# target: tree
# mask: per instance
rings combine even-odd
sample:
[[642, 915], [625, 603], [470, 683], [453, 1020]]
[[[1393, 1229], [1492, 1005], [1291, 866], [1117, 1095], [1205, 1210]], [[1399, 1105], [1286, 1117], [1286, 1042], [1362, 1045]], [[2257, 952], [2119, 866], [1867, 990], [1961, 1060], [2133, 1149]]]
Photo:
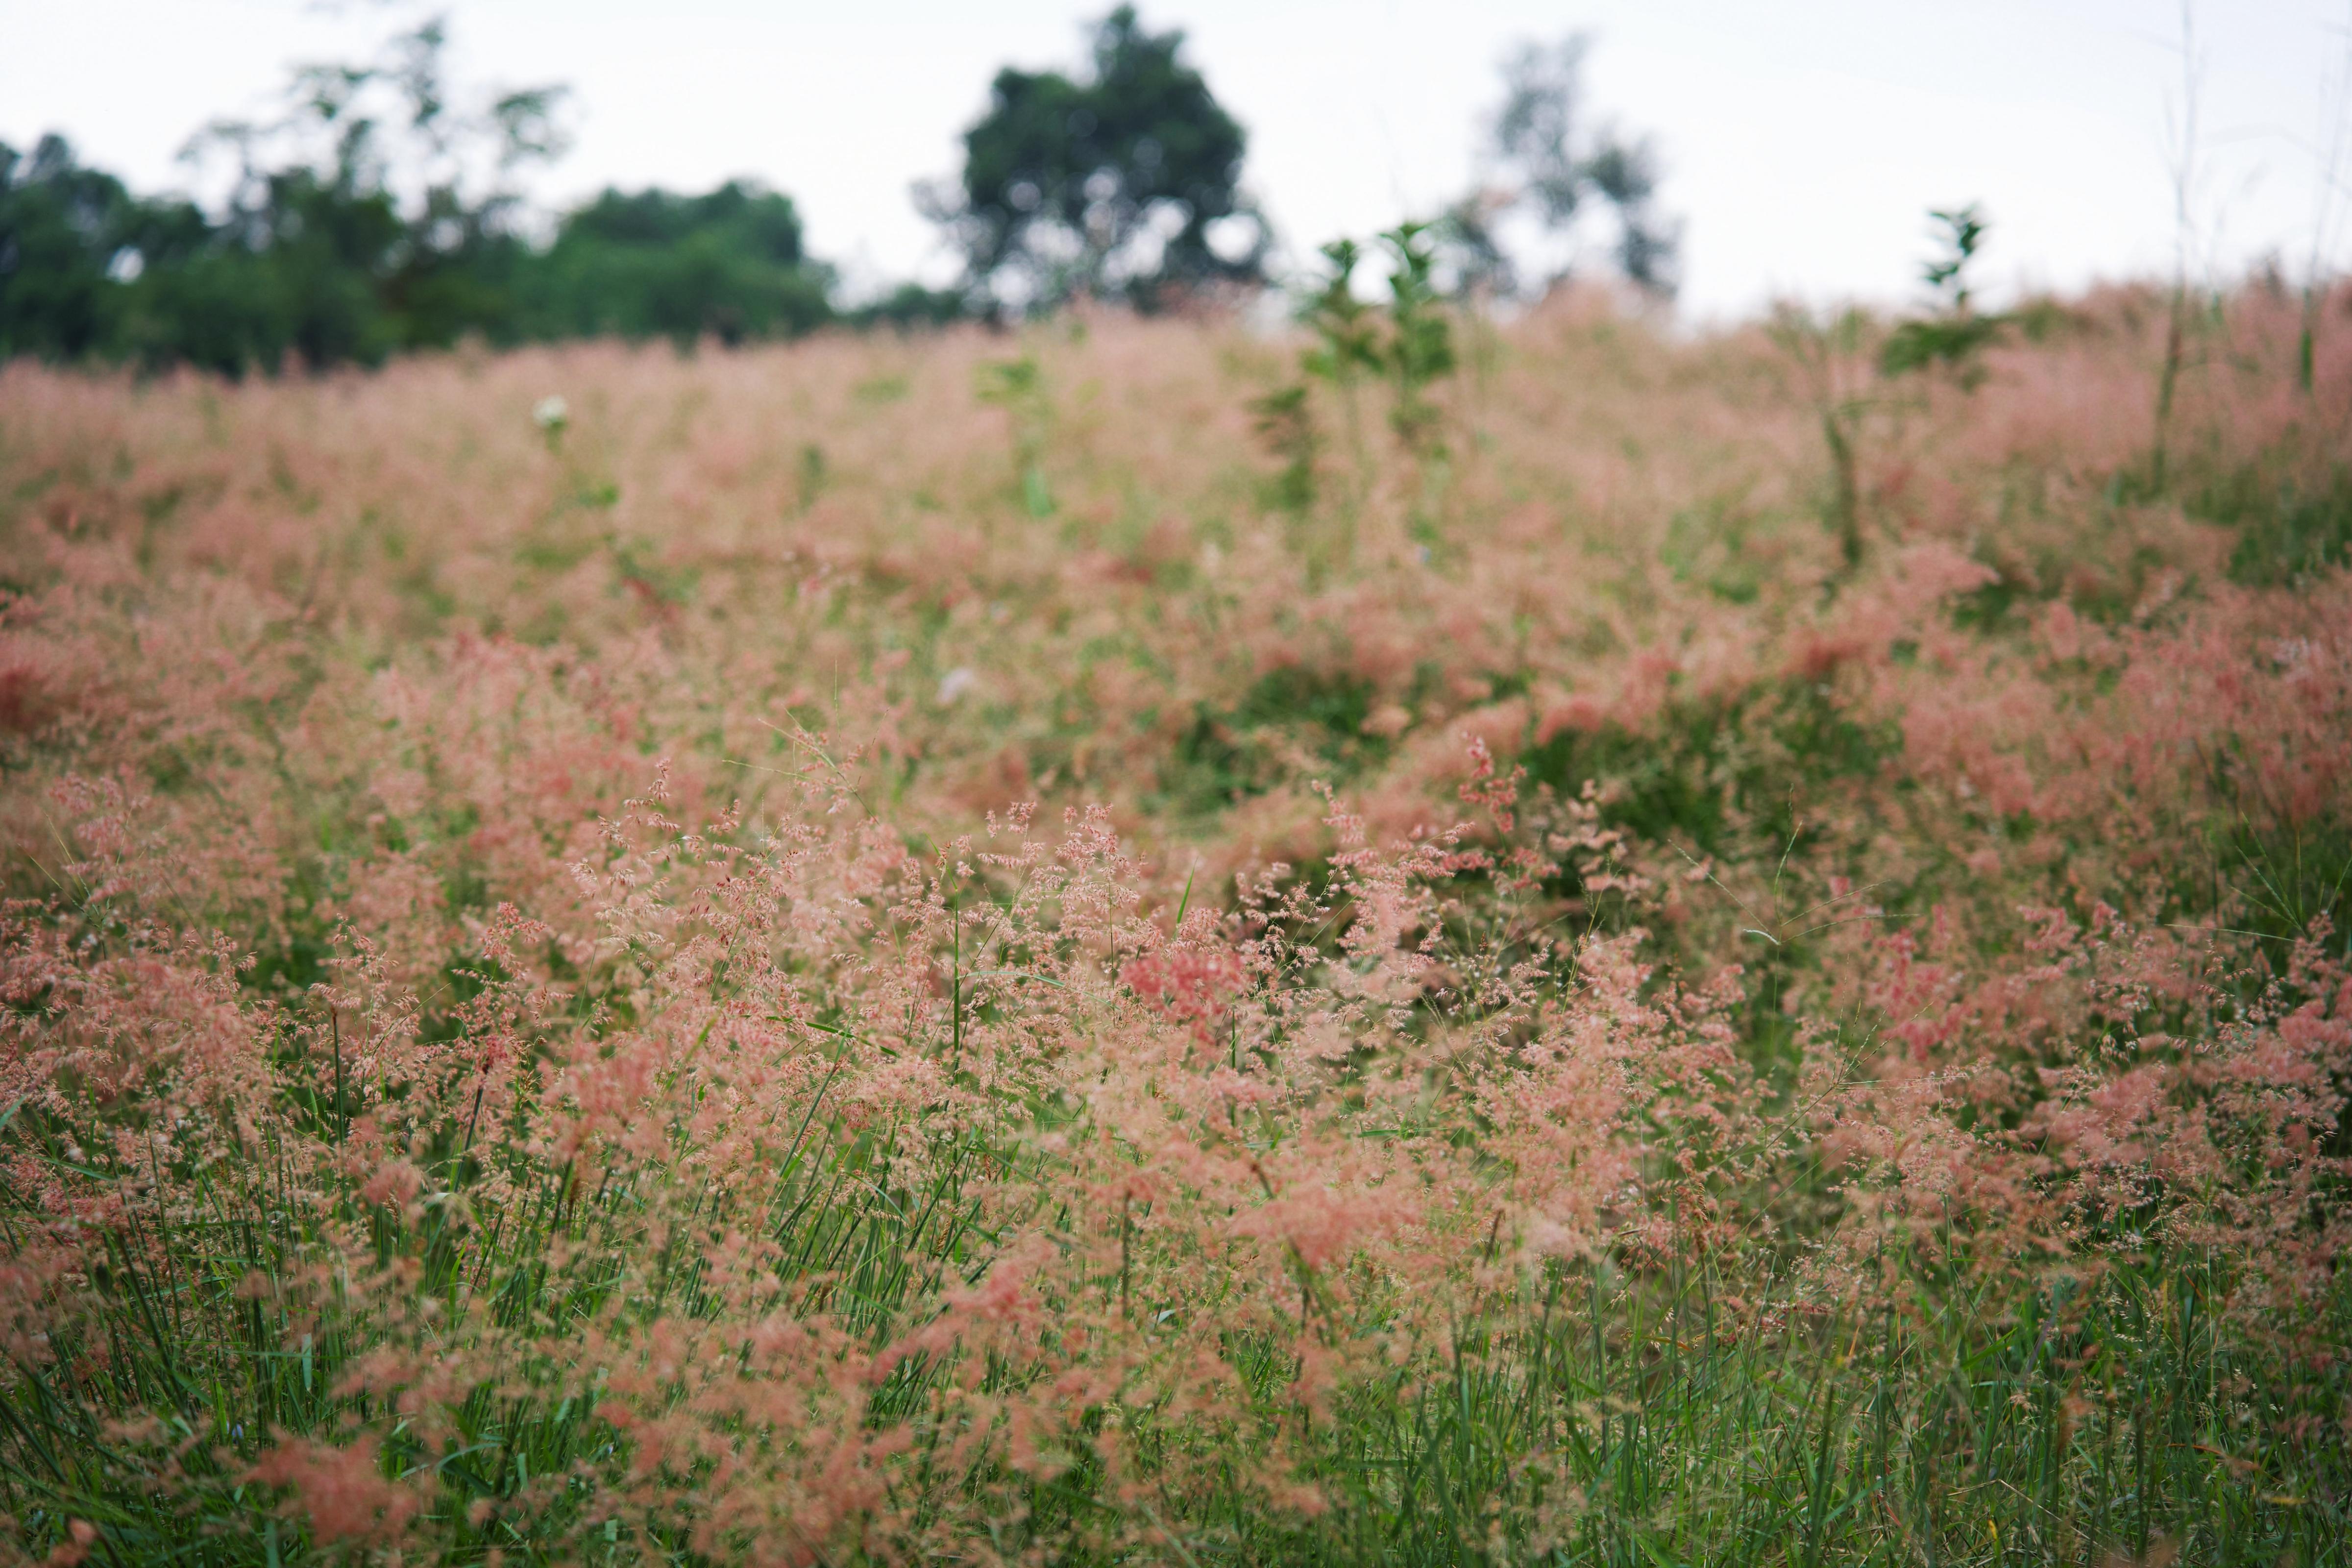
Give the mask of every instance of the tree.
[[964, 134], [965, 161], [960, 188], [929, 187], [918, 195], [926, 214], [945, 226], [966, 258], [966, 285], [977, 306], [992, 312], [1047, 310], [1077, 293], [1120, 297], [1150, 310], [1174, 291], [1219, 281], [1260, 282], [1269, 239], [1268, 228], [1237, 188], [1247, 137], [1181, 55], [1182, 32], [1149, 33], [1124, 5], [1095, 26], [1090, 74], [1081, 82], [1055, 70], [1032, 73], [1007, 68], [994, 78], [988, 111]]
[[[515, 275], [526, 250], [513, 221], [522, 200], [514, 180], [522, 167], [557, 156], [566, 142], [558, 118], [565, 89], [551, 86], [489, 94], [460, 92], [445, 78], [446, 26], [436, 17], [393, 37], [371, 63], [304, 66], [292, 75], [279, 116], [268, 121], [217, 121], [193, 139], [184, 156], [194, 164], [226, 157], [235, 169], [227, 211], [212, 234], [211, 255], [158, 282], [159, 304], [173, 303], [186, 289], [233, 296], [247, 284], [257, 307], [239, 313], [250, 329], [239, 358], [271, 366], [289, 349], [313, 366], [354, 359], [373, 363], [397, 348], [446, 344], [467, 331], [510, 337]], [[146, 358], [188, 358], [234, 371], [230, 344], [197, 345], [210, 324], [177, 308], [146, 311], [138, 351]]]
[[706, 195], [688, 197], [654, 188], [632, 195], [611, 189], [563, 219], [552, 247], [529, 269], [532, 284], [526, 322], [530, 335], [546, 337], [614, 333], [634, 339], [665, 334], [686, 347], [706, 333], [731, 345], [748, 339], [802, 333], [831, 319], [831, 272], [805, 257], [799, 215], [790, 198], [745, 181], [730, 181]]
[[110, 271], [130, 225], [133, 204], [123, 185], [115, 177], [79, 165], [69, 144], [58, 135], [44, 136], [28, 157], [0, 142], [0, 360], [20, 353], [55, 359], [79, 358], [100, 347], [111, 329]]
[[[1659, 160], [1647, 139], [1627, 140], [1609, 124], [1588, 129], [1581, 70], [1590, 38], [1574, 34], [1552, 46], [1524, 42], [1503, 64], [1504, 96], [1487, 128], [1487, 158], [1497, 181], [1448, 213], [1447, 226], [1454, 269], [1503, 292], [1524, 287], [1505, 235], [1509, 229], [1531, 230], [1555, 252], [1538, 286], [1547, 286], [1570, 273], [1585, 222], [1598, 207], [1613, 217], [1612, 260], [1624, 277], [1642, 287], [1671, 292], [1679, 249], [1679, 224], [1655, 210]], [[1556, 254], [1563, 240], [1570, 248], [1565, 259]], [[1522, 242], [1519, 250], [1532, 252], [1540, 245]]]
[[[186, 363], [225, 374], [364, 363], [476, 333], [497, 343], [603, 333], [727, 341], [799, 333], [833, 319], [830, 270], [806, 257], [799, 215], [789, 197], [739, 180], [700, 195], [611, 190], [560, 221], [551, 246], [534, 247], [521, 225], [518, 172], [561, 151], [559, 88], [500, 93], [463, 90], [446, 80], [444, 27], [436, 19], [394, 36], [370, 63], [311, 66], [295, 71], [278, 113], [257, 121], [216, 121], [190, 141], [187, 162], [228, 163], [227, 200], [212, 214], [182, 198], [137, 199], [113, 176], [81, 167], [63, 140], [46, 137], [28, 157], [0, 145], [0, 355], [128, 359], [152, 367]], [[938, 319], [940, 302], [918, 292], [890, 303], [891, 319]]]
[[296, 71], [276, 119], [213, 124], [190, 142], [188, 162], [229, 159], [234, 166], [226, 208], [216, 219], [184, 199], [135, 200], [113, 176], [80, 167], [61, 138], [45, 137], [29, 158], [0, 146], [0, 357], [25, 352], [60, 358], [119, 355], [154, 364], [188, 363], [236, 375], [253, 366], [276, 369], [289, 353], [315, 368], [352, 360], [373, 363], [403, 347], [446, 344], [468, 331], [511, 338], [517, 274], [529, 251], [514, 224], [516, 170], [559, 151], [556, 88], [483, 96], [454, 92], [443, 78], [444, 28], [436, 19], [396, 36], [372, 64], [311, 66]]

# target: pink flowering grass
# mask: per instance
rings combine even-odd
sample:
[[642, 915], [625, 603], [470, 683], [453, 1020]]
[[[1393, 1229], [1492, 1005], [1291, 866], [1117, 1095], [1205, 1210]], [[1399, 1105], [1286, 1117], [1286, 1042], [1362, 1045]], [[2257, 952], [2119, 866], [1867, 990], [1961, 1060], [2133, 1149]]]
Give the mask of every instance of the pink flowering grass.
[[[1760, 329], [1678, 342], [1584, 297], [1475, 335], [1434, 437], [1394, 445], [1372, 408], [1309, 402], [1317, 445], [1264, 451], [1251, 413], [1294, 351], [1214, 323], [1126, 321], [680, 356], [608, 346], [409, 360], [373, 375], [227, 385], [0, 369], [0, 1558], [30, 1563], [1895, 1563], [2344, 1561], [2352, 1510], [2346, 1200], [2352, 1000], [2341, 897], [2352, 879], [2352, 330], [2321, 333], [2311, 391], [2294, 374], [2300, 306], [2254, 289], [2224, 301], [2181, 384], [2160, 486], [2149, 462], [2161, 309], [2132, 290], [2039, 308], [1969, 376], [1878, 376], [1868, 322], [1811, 358]], [[1843, 387], [1850, 495], [1808, 387]]]

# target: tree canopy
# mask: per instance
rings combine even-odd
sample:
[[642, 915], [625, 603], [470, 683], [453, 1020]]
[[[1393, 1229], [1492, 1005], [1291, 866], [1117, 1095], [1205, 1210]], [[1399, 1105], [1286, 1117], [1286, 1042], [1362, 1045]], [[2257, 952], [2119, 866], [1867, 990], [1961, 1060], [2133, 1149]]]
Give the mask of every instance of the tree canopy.
[[1247, 136], [1182, 55], [1183, 33], [1146, 31], [1132, 7], [1122, 5], [1094, 26], [1089, 69], [1080, 80], [1055, 70], [1003, 69], [993, 80], [988, 110], [964, 134], [965, 161], [959, 185], [927, 192], [927, 210], [948, 229], [966, 259], [967, 287], [979, 305], [996, 312], [1046, 309], [1077, 293], [1120, 298], [1147, 310], [1183, 289], [1221, 281], [1253, 282], [1263, 279], [1268, 228], [1238, 187]]
[[538, 278], [526, 321], [532, 336], [667, 336], [687, 344], [706, 334], [730, 344], [752, 338], [803, 333], [829, 319], [831, 273], [806, 258], [799, 216], [791, 198], [745, 181], [731, 181], [703, 195], [687, 196], [654, 188], [630, 195], [611, 189], [562, 220], [553, 245], [532, 263]]
[[100, 346], [110, 330], [109, 263], [131, 226], [132, 201], [120, 180], [78, 165], [69, 144], [53, 134], [43, 138], [29, 155], [0, 143], [0, 358], [22, 353], [51, 358], [77, 358]]
[[1589, 218], [1602, 210], [1613, 220], [1610, 256], [1622, 276], [1643, 288], [1672, 291], [1678, 259], [1680, 226], [1656, 207], [1660, 159], [1647, 139], [1629, 138], [1608, 122], [1593, 123], [1581, 76], [1590, 39], [1573, 35], [1550, 45], [1522, 42], [1502, 64], [1503, 96], [1487, 123], [1485, 153], [1493, 182], [1449, 212], [1446, 225], [1457, 270], [1505, 292], [1548, 286], [1581, 266]]

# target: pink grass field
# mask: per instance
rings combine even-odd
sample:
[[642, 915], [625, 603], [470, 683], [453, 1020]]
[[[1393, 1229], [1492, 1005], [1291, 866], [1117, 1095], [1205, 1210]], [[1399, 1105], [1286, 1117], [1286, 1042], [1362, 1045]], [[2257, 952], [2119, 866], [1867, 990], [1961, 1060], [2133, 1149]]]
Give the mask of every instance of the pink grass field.
[[[1984, 1322], [2083, 1326], [2105, 1283], [2197, 1268], [2200, 1325], [2248, 1369], [2179, 1460], [2290, 1531], [2342, 1480], [2352, 984], [2337, 898], [2352, 857], [2352, 297], [2324, 305], [2310, 388], [2296, 374], [2300, 304], [2250, 287], [2200, 317], [2155, 468], [2163, 300], [2124, 289], [2038, 309], [1968, 376], [1878, 374], [1873, 327], [1805, 354], [1760, 327], [1682, 340], [1589, 294], [1500, 325], [1465, 321], [1433, 451], [1392, 440], [1379, 388], [1316, 392], [1312, 500], [1280, 506], [1250, 402], [1292, 376], [1297, 346], [1215, 321], [1092, 316], [1003, 336], [852, 337], [696, 356], [611, 344], [409, 359], [376, 374], [228, 384], [0, 367], [0, 1215], [2, 1562], [1192, 1562], [1371, 1560], [1339, 1542], [1384, 1493], [1337, 1455], [1467, 1363], [1530, 1390], [1580, 1290], [1668, 1291], [1703, 1269], [1723, 1324], [1837, 1369], [1965, 1297]], [[1433, 1561], [1570, 1561], [1622, 1497], [1577, 1457], [1618, 1406], [1563, 1391]], [[2153, 1561], [2151, 1534], [2042, 1536], [2011, 1558], [1957, 1468], [1944, 1515], [1875, 1504], [1832, 1526], [1852, 1561]], [[2061, 1490], [2130, 1415], [2131, 1388], [2078, 1341], [2047, 1373]], [[1823, 411], [1852, 435], [1860, 555], [1842, 552]], [[2152, 1529], [2199, 1561], [2220, 1525], [2176, 1512]]]

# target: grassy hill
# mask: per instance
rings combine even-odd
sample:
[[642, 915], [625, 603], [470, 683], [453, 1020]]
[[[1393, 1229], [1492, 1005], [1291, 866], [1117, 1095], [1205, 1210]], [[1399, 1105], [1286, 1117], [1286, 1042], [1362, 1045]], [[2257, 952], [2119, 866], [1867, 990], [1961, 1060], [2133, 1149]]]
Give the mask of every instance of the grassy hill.
[[848, 338], [696, 355], [606, 346], [406, 359], [381, 372], [236, 384], [0, 367], [0, 1559], [36, 1563], [2330, 1563], [2349, 1552], [2352, 960], [2340, 922], [2352, 852], [2352, 327], [2336, 299], [2300, 384], [2297, 304], [2252, 289], [2195, 321], [2174, 406], [2158, 422], [2164, 302], [2130, 289], [2033, 307], [1962, 366], [1883, 372], [1884, 322], [1798, 321], [1683, 339], [1578, 294], [1508, 323], [1453, 320], [1458, 369], [1434, 378], [1299, 374], [1297, 344], [1213, 322], [1081, 316], [1011, 335]]

